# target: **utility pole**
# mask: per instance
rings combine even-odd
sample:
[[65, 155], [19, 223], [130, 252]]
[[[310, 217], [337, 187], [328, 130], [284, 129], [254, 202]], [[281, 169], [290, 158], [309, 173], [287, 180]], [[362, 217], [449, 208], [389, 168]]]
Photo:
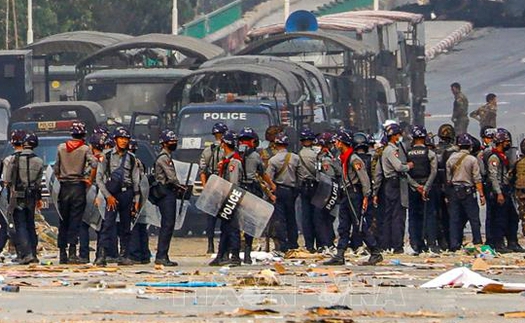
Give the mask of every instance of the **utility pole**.
[[284, 21], [286, 24], [286, 21], [290, 13], [290, 0], [284, 0]]
[[379, 0], [374, 0], [374, 8], [372, 8], [376, 11], [380, 10], [379, 9]]
[[172, 17], [172, 33], [173, 35], [177, 35], [178, 33], [178, 14], [177, 1], [179, 0], [173, 0]]
[[12, 0], [13, 18], [14, 31], [15, 43], [15, 49], [18, 49], [18, 33], [17, 18], [16, 5], [15, 0]]
[[27, 16], [28, 20], [27, 39], [27, 44], [29, 44], [33, 43], [33, 27], [32, 8], [32, 0], [28, 0], [28, 5], [27, 3], [28, 11]]
[[10, 4], [10, 0], [6, 0], [6, 18], [5, 37], [5, 49], [8, 50], [9, 48], [9, 18]]

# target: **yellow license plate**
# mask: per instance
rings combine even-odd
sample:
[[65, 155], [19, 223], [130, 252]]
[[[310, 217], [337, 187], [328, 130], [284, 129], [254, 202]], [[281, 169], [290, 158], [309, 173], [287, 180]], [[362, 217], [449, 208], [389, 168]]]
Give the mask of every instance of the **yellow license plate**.
[[49, 122], [38, 122], [38, 129], [41, 130], [52, 130], [56, 128], [56, 122], [52, 121], [47, 121]]

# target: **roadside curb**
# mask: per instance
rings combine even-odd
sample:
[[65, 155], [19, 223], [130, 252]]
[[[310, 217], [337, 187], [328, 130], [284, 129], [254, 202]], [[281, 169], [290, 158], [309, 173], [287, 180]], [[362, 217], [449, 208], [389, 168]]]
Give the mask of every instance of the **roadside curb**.
[[432, 60], [440, 54], [445, 52], [449, 50], [468, 36], [472, 32], [473, 28], [473, 24], [467, 21], [464, 25], [457, 29], [437, 44], [431, 48], [425, 51], [425, 56], [427, 61]]

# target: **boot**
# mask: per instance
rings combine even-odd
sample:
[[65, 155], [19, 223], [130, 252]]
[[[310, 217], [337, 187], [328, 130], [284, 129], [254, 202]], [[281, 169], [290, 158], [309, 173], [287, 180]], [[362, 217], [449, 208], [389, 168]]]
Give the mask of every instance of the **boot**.
[[105, 267], [107, 264], [106, 257], [106, 253], [104, 248], [100, 248], [97, 254], [96, 258], [94, 262], [94, 265], [97, 266]]
[[219, 267], [224, 266], [230, 264], [230, 261], [228, 257], [223, 254], [217, 254], [217, 257], [209, 263], [209, 266], [217, 266]]
[[382, 262], [383, 260], [383, 258], [380, 252], [378, 251], [380, 250], [375, 248], [371, 250], [371, 255], [368, 260], [362, 263], [361, 265], [366, 266], [374, 266], [378, 263]]
[[503, 243], [498, 243], [500, 244], [496, 244], [494, 250], [499, 253], [504, 254], [513, 252], [512, 250], [506, 247]]
[[241, 260], [239, 254], [239, 250], [233, 250], [232, 253], [230, 261], [229, 261], [232, 267], [241, 266], [242, 261]]
[[65, 247], [61, 247], [60, 249], [59, 256], [59, 264], [68, 264], [68, 255]]
[[208, 245], [207, 254], [213, 254], [215, 252], [214, 249], [214, 245], [213, 236], [212, 238], [208, 238]]
[[20, 260], [19, 264], [22, 265], [27, 265], [33, 263], [38, 262], [38, 260], [33, 254], [29, 254]]
[[71, 264], [79, 264], [80, 262], [80, 260], [76, 253], [76, 245], [72, 244], [69, 245], [68, 255], [69, 255], [68, 259], [68, 263]]
[[517, 242], [509, 242], [508, 245], [508, 249], [512, 250], [512, 251], [517, 253], [521, 253], [525, 252], [525, 249]]
[[120, 266], [130, 266], [134, 265], [134, 262], [128, 257], [126, 255], [125, 249], [123, 249], [118, 259], [117, 264]]
[[169, 258], [165, 258], [161, 259], [156, 259], [155, 262], [156, 265], [160, 265], [167, 266], [171, 267], [178, 266], [178, 263], [174, 261], [169, 260]]
[[247, 246], [249, 245], [245, 246], [244, 255], [244, 263], [247, 264], [252, 264], [252, 260], [251, 256], [252, 246]]
[[337, 253], [329, 260], [323, 263], [323, 265], [343, 265], [345, 264], [345, 260], [344, 256], [345, 250], [343, 249], [337, 249]]

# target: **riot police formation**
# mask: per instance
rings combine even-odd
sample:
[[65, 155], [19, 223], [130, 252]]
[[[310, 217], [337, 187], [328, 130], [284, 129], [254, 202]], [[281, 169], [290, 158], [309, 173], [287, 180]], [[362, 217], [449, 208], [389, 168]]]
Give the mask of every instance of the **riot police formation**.
[[[218, 164], [223, 157], [220, 147], [223, 134], [228, 131], [228, 127], [223, 123], [219, 122], [214, 125], [212, 129], [212, 133], [215, 138], [214, 142], [203, 150], [199, 161], [200, 177], [203, 187], [205, 187], [207, 179], [212, 175], [218, 175]], [[214, 239], [217, 217], [208, 217], [207, 222], [206, 232], [208, 239], [208, 246], [207, 253], [214, 253]]]
[[[466, 132], [456, 137], [453, 125], [445, 124], [438, 129], [438, 142], [421, 126], [413, 126], [405, 136], [412, 138], [408, 148], [402, 143], [403, 129], [395, 122], [384, 126], [384, 136], [377, 142], [365, 133], [342, 130], [316, 134], [306, 128], [299, 131], [300, 148], [296, 154], [291, 148], [290, 140], [280, 127], [272, 126], [265, 133], [266, 144], [259, 149], [259, 137], [252, 127], [243, 127], [237, 134], [222, 123], [216, 123], [211, 130], [216, 140], [201, 153], [198, 176], [204, 187], [212, 175], [217, 175], [248, 192], [273, 204], [274, 210], [266, 230], [275, 242], [275, 253], [281, 256], [303, 244], [298, 233], [304, 236], [304, 247], [307, 251], [332, 256], [324, 265], [344, 265], [347, 252], [368, 252], [370, 258], [362, 265], [374, 265], [382, 261], [384, 253], [435, 253], [460, 250], [470, 239], [464, 233], [468, 222], [472, 231], [472, 244], [480, 246], [483, 242], [479, 204], [486, 205], [485, 242], [500, 253], [525, 251], [518, 242], [519, 221], [525, 219], [525, 158], [513, 159], [511, 134], [506, 129], [485, 127], [480, 134], [481, 142]], [[71, 128], [71, 139], [59, 146], [54, 171], [61, 188], [58, 199], [61, 220], [58, 241], [60, 263], [89, 263], [89, 230], [96, 227], [97, 246], [94, 264], [102, 266], [113, 258], [121, 265], [150, 264], [148, 221], [141, 212], [148, 198], [143, 191], [143, 184], [149, 187], [149, 200], [158, 206], [160, 225], [155, 261], [156, 265], [177, 266], [169, 257], [176, 218], [181, 211], [176, 201], [185, 197], [186, 187], [180, 183], [172, 154], [176, 150], [179, 139], [171, 129], [160, 133], [160, 151], [149, 171], [135, 155], [138, 146], [125, 127], [117, 127], [110, 135], [107, 129], [99, 128], [86, 140], [87, 133], [83, 122], [74, 122]], [[0, 210], [3, 215], [0, 224], [0, 247], [4, 247], [8, 238], [12, 241], [21, 264], [37, 262], [37, 238], [33, 215], [39, 207], [43, 163], [33, 150], [39, 143], [34, 134], [15, 129], [10, 136], [14, 152], [2, 161], [3, 190], [8, 193], [8, 207]], [[218, 251], [210, 266], [253, 264], [252, 255], [255, 239], [228, 221], [221, 221]], [[86, 197], [91, 190], [102, 197], [98, 225], [93, 225]], [[214, 252], [215, 217], [210, 216], [208, 226], [208, 253]], [[408, 214], [408, 245], [405, 249], [405, 225]], [[525, 153], [525, 138], [520, 145], [521, 153]], [[334, 219], [338, 219], [337, 236], [334, 230]], [[244, 260], [239, 256], [244, 241]]]

